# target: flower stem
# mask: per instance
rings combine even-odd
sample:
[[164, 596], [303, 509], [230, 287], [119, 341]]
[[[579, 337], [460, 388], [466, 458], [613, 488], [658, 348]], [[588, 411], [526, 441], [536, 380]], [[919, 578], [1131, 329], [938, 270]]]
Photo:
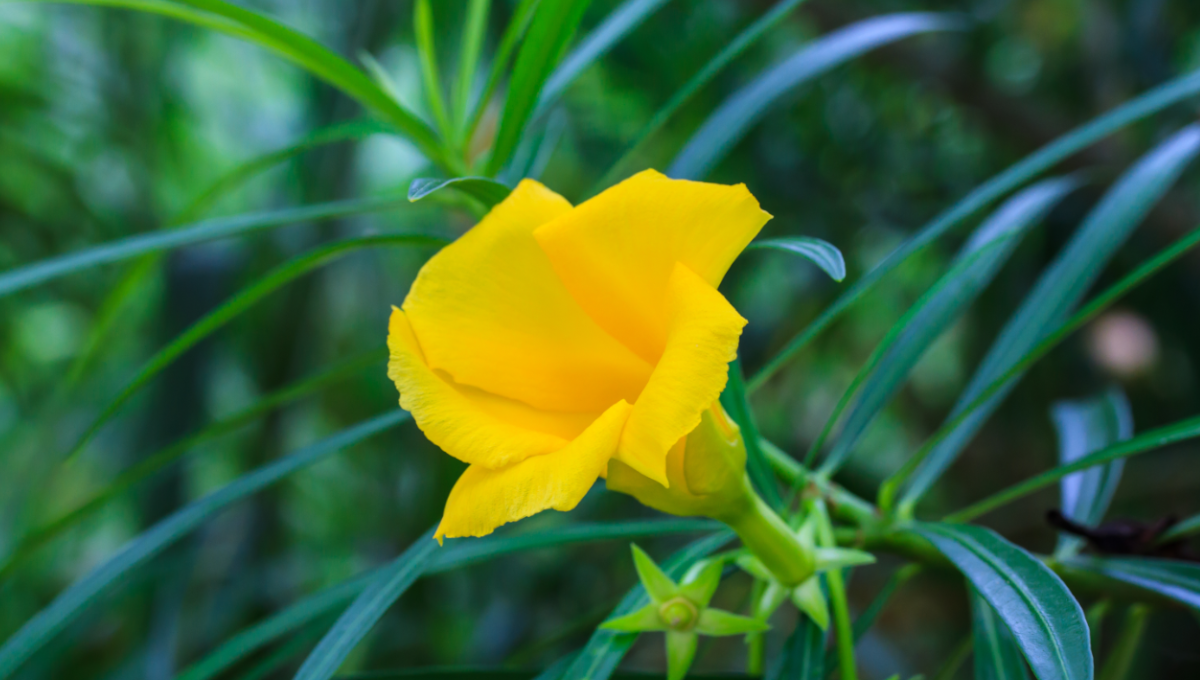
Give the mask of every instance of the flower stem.
[[[857, 680], [857, 674], [854, 653], [854, 637], [845, 586], [841, 570], [835, 569], [825, 573], [826, 582], [828, 586], [836, 635], [836, 641], [841, 680]], [[814, 503], [814, 509], [818, 515], [818, 543], [825, 547], [837, 546], [831, 522], [824, 502], [819, 500]]]
[[815, 570], [813, 555], [801, 545], [797, 537], [784, 521], [757, 494], [746, 479], [746, 502], [738, 504], [737, 509], [722, 517], [717, 517], [736, 532], [744, 544], [772, 573], [781, 584], [791, 587], [798, 585], [812, 576]]

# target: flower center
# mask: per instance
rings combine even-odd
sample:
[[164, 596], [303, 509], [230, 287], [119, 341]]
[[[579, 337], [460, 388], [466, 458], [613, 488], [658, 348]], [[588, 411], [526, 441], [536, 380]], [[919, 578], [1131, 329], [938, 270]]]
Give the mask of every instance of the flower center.
[[698, 617], [698, 612], [696, 606], [684, 597], [680, 596], [664, 602], [659, 609], [660, 618], [672, 629], [682, 631], [688, 630], [695, 624]]

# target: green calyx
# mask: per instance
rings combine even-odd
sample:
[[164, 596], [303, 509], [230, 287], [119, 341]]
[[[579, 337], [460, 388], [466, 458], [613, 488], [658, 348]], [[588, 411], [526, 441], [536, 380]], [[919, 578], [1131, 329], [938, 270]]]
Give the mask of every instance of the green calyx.
[[721, 560], [699, 562], [677, 583], [661, 570], [647, 554], [636, 546], [631, 545], [634, 561], [640, 580], [650, 600], [649, 604], [633, 612], [604, 622], [599, 628], [630, 633], [660, 631], [665, 633], [668, 664], [668, 680], [680, 680], [685, 676], [694, 656], [699, 635], [716, 636], [742, 635], [770, 629], [764, 620], [734, 614], [708, 606], [719, 584], [724, 564]]

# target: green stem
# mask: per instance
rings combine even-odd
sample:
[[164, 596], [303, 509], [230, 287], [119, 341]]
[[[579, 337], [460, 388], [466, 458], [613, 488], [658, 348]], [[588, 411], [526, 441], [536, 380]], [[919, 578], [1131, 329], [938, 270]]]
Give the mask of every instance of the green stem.
[[[857, 673], [854, 652], [855, 639], [853, 633], [853, 623], [851, 618], [845, 586], [841, 570], [834, 570], [824, 573], [829, 592], [835, 631], [841, 680], [857, 680]], [[824, 501], [818, 500], [813, 506], [818, 515], [818, 543], [825, 547], [835, 547], [836, 543], [832, 525]]]
[[781, 584], [791, 587], [798, 585], [812, 576], [815, 570], [813, 555], [801, 545], [797, 537], [784, 521], [754, 492], [747, 478], [746, 483], [746, 502], [728, 515], [716, 518], [731, 527], [738, 535], [744, 544], [772, 573]]
[[1130, 672], [1133, 668], [1139, 646], [1147, 624], [1150, 611], [1148, 605], [1136, 604], [1130, 607], [1127, 613], [1115, 648], [1107, 660], [1099, 677], [1100, 680], [1124, 680], [1131, 677]]

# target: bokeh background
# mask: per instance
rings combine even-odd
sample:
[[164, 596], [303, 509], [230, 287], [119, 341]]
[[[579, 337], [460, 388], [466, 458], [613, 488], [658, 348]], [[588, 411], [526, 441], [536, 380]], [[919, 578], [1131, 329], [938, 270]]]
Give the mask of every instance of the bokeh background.
[[[476, 220], [470, 212], [429, 200], [348, 218], [296, 224], [174, 251], [169, 256], [90, 270], [0, 300], [0, 556], [23, 535], [85, 502], [128, 466], [278, 390], [349, 361], [357, 369], [222, 436], [193, 446], [179, 463], [122, 493], [74, 529], [39, 549], [0, 581], [0, 639], [6, 637], [68, 585], [131, 537], [175, 509], [268, 461], [397, 404], [381, 355], [390, 305], [400, 303], [429, 249], [387, 248], [354, 254], [284, 287], [187, 354], [134, 399], [79, 457], [63, 460], [74, 441], [151, 354], [216, 305], [275, 265], [330, 239], [398, 227], [458, 235]], [[910, 39], [876, 51], [818, 79], [772, 109], [709, 178], [748, 186], [774, 218], [763, 234], [820, 236], [845, 252], [851, 283], [926, 221], [984, 180], [1071, 128], [1180, 73], [1200, 68], [1200, 5], [1190, 0], [809, 0], [694, 98], [650, 143], [634, 168], [663, 167], [715, 107], [750, 78], [814, 38], [865, 17], [900, 10], [962, 11], [974, 22], [967, 32]], [[195, 201], [217, 178], [248, 159], [288, 146], [317, 128], [362, 117], [360, 106], [257, 46], [170, 20], [123, 10], [16, 2], [0, 4], [0, 271], [113, 239], [201, 219], [361, 197], [399, 195], [432, 169], [414, 147], [380, 133], [312, 149], [274, 165], [196, 213]], [[229, 511], [137, 573], [24, 671], [31, 678], [167, 678], [245, 626], [308, 593], [390, 560], [433, 524], [461, 467], [408, 425], [308, 468]], [[922, 506], [922, 514], [938, 515], [1053, 465], [1057, 457], [1050, 405], [1119, 385], [1130, 398], [1138, 432], [1200, 412], [1200, 257], [1190, 256], [1147, 283], [1033, 369]], [[636, 579], [623, 541], [528, 553], [425, 578], [401, 599], [351, 660], [363, 670], [466, 664], [539, 669], [582, 642]], [[570, 86], [548, 123], [558, 142], [533, 171], [573, 202], [584, 199], [630, 140], [678, 87], [772, 3], [753, 0], [671, 0]], [[1107, 183], [1148, 147], [1196, 116], [1191, 102], [1128, 128], [1065, 163], [1097, 178], [1036, 228], [969, 314], [932, 346], [905, 388], [873, 426], [839, 481], [867, 496], [939, 425], [997, 332]], [[763, 433], [793, 453], [804, 451], [875, 344], [952, 260], [962, 233], [940, 242], [903, 266], [754, 397]], [[865, 678], [938, 671], [969, 630], [969, 610], [959, 580], [928, 573], [904, 585], [858, 650]], [[422, 106], [410, 2], [297, 0], [247, 2], [352, 59], [368, 53], [388, 72], [405, 104]], [[749, 372], [756, 369], [844, 288], [801, 259], [760, 251], [742, 256], [723, 289], [749, 322], [740, 351]], [[1200, 511], [1200, 470], [1191, 444], [1132, 460], [1110, 515], [1148, 520]], [[1194, 169], [1160, 203], [1101, 278], [1105, 286], [1200, 222]], [[1153, 616], [1143, 678], [1200, 676], [1200, 623], [1185, 612], [1164, 611]], [[987, 517], [986, 523], [1026, 548], [1049, 550], [1055, 538], [1042, 516], [1058, 499], [1052, 488]], [[653, 516], [631, 499], [596, 489], [571, 517], [551, 512], [526, 522], [528, 530], [574, 521]], [[465, 2], [434, 2], [438, 44], [451, 73]], [[745, 667], [742, 642], [726, 638], [701, 651], [697, 672], [735, 672]], [[865, 607], [900, 562], [889, 557], [851, 581], [852, 603]], [[272, 677], [287, 677], [331, 621], [318, 619], [290, 641], [293, 656]], [[628, 669], [661, 670], [661, 643], [647, 635], [624, 663]], [[730, 609], [743, 604], [751, 582], [734, 575], [719, 596]], [[514, 3], [494, 2], [487, 48], [492, 49]], [[593, 0], [583, 30], [613, 11], [613, 0]], [[643, 541], [660, 558], [688, 538]], [[121, 305], [105, 305], [121, 284], [134, 287]]]

